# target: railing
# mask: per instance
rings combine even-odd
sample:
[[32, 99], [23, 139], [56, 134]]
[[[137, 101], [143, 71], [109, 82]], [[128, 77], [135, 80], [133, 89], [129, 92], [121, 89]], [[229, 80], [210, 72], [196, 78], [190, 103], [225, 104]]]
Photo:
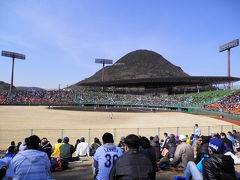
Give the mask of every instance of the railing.
[[[75, 141], [81, 137], [85, 137], [86, 140], [90, 145], [93, 141], [94, 137], [98, 137], [100, 139], [105, 132], [109, 132], [113, 134], [115, 143], [116, 142], [117, 144], [122, 136], [126, 136], [130, 134], [134, 134], [148, 137], [157, 135], [161, 138], [163, 137], [163, 133], [166, 132], [169, 134], [173, 134], [177, 135], [182, 134], [188, 134], [189, 136], [193, 133], [194, 127], [158, 127], [154, 128], [116, 128], [94, 129], [0, 129], [0, 149], [5, 150], [9, 146], [11, 141], [15, 141], [16, 145], [19, 141], [23, 142], [25, 138], [31, 135], [38, 135], [40, 138], [47, 137], [51, 144], [55, 144], [58, 138], [62, 138], [66, 136], [70, 138], [70, 143], [75, 145]], [[240, 126], [234, 125], [220, 125], [218, 126], [200, 126], [202, 135], [211, 135], [211, 133], [215, 133], [226, 132], [234, 130], [240, 131]]]

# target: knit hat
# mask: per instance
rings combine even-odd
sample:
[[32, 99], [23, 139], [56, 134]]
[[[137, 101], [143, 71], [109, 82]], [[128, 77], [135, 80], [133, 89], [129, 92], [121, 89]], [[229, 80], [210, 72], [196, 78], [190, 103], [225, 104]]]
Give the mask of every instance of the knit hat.
[[210, 139], [208, 147], [213, 151], [216, 152], [221, 152], [225, 150], [224, 142], [220, 139], [216, 138], [211, 138], [213, 139]]
[[81, 137], [80, 140], [81, 142], [85, 142], [85, 138], [83, 137]]

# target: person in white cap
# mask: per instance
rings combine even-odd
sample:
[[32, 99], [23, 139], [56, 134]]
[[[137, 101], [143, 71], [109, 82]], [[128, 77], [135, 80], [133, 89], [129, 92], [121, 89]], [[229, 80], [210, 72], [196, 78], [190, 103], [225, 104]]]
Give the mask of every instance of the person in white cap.
[[169, 163], [174, 167], [186, 168], [188, 162], [190, 161], [194, 161], [194, 155], [193, 150], [190, 144], [186, 143], [187, 138], [186, 137], [185, 135], [181, 135], [180, 134], [179, 139], [181, 142], [177, 147], [174, 155], [174, 159]]

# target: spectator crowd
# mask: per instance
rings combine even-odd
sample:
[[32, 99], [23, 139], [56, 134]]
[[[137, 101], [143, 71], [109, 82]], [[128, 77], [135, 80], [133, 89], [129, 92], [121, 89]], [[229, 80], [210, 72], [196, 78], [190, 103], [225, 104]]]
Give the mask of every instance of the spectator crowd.
[[157, 176], [161, 176], [161, 171], [165, 171], [175, 169], [182, 171], [182, 175], [174, 178], [179, 179], [191, 180], [191, 178], [198, 180], [210, 180], [214, 179], [219, 180], [234, 180], [240, 178], [239, 173], [235, 171], [234, 165], [240, 164], [240, 158], [237, 157], [237, 152], [239, 151], [240, 133], [235, 130], [227, 132], [215, 133], [210, 136], [201, 135], [201, 128], [196, 124], [194, 128], [194, 132], [191, 136], [185, 135], [176, 135], [165, 132], [162, 139], [157, 136], [147, 138], [147, 137], [130, 134], [125, 137], [121, 137], [120, 142], [116, 145], [114, 144], [113, 135], [107, 132], [103, 134], [101, 140], [95, 136], [93, 144], [88, 144], [83, 137], [77, 139], [74, 145], [70, 144], [70, 139], [66, 137], [57, 140], [56, 144], [52, 145], [46, 137], [41, 139], [35, 135], [25, 138], [23, 143], [19, 142], [16, 146], [14, 141], [11, 142], [5, 154], [0, 160], [0, 179], [8, 179], [9, 177], [20, 180], [25, 179], [37, 180], [38, 179], [51, 179], [49, 172], [60, 171], [67, 169], [70, 162], [79, 161], [84, 157], [92, 157], [93, 161], [93, 168], [94, 178], [98, 180], [119, 179], [119, 180], [130, 179], [156, 179], [156, 172], [160, 172]]
[[240, 114], [240, 91], [235, 92], [235, 94], [233, 90], [225, 90], [211, 91], [199, 93], [195, 93], [183, 95], [157, 95], [149, 94], [144, 95], [122, 94], [109, 93], [105, 92], [97, 91], [84, 90], [74, 91], [70, 89], [65, 90], [38, 91], [17, 90], [10, 94], [5, 91], [0, 92], [0, 104], [9, 105], [13, 104], [38, 105], [65, 105], [84, 104], [109, 105], [150, 106], [173, 106], [194, 107], [198, 107], [216, 111], [225, 112], [236, 114]]
[[215, 111], [231, 113], [232, 114], [236, 114], [240, 115], [240, 92], [236, 92], [236, 93], [226, 96], [222, 99], [218, 100], [217, 102], [205, 105], [205, 107], [206, 109]]

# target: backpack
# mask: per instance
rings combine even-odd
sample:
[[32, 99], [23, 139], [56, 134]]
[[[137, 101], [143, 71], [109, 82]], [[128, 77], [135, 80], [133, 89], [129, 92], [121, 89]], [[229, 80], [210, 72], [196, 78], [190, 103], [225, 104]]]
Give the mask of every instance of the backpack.
[[52, 158], [51, 165], [51, 171], [53, 172], [57, 171], [61, 171], [67, 169], [68, 165], [68, 162], [61, 158], [54, 158], [53, 160]]

